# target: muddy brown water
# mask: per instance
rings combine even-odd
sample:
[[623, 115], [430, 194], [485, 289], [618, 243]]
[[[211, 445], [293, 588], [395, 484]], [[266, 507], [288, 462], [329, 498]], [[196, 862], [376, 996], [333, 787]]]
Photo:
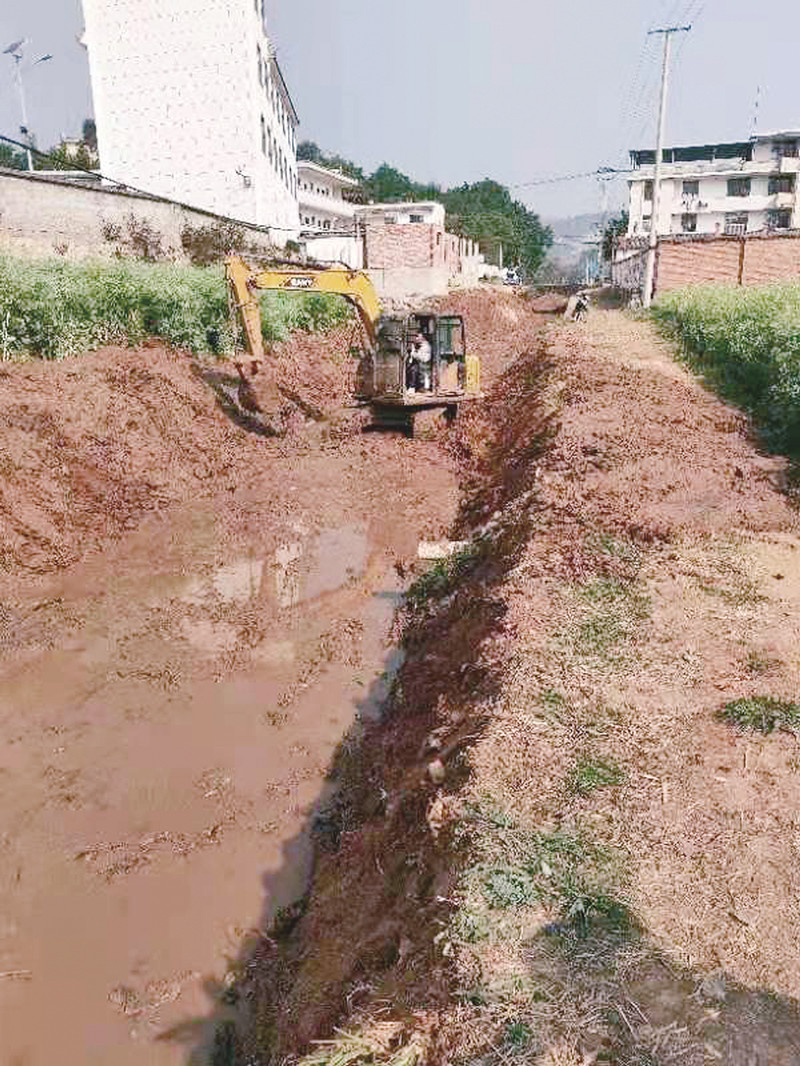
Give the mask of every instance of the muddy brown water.
[[[215, 1012], [207, 989], [220, 983], [246, 935], [303, 892], [310, 866], [309, 817], [320, 797], [335, 748], [360, 716], [375, 712], [397, 656], [389, 646], [389, 630], [401, 587], [395, 563], [409, 560], [421, 536], [443, 533], [455, 508], [455, 476], [436, 445], [390, 439], [343, 445], [337, 458], [306, 459], [296, 485], [287, 485], [293, 462], [237, 492], [183, 504], [147, 519], [124, 539], [54, 577], [0, 580], [0, 1061], [18, 1066], [130, 1066], [200, 1062], [203, 1022]], [[278, 522], [274, 498], [293, 490], [294, 505], [282, 505]]]

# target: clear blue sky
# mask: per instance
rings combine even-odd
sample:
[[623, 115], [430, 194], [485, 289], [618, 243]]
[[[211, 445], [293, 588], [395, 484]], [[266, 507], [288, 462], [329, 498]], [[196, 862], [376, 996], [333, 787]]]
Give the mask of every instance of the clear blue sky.
[[[545, 4], [527, 0], [334, 0], [268, 0], [270, 29], [302, 122], [301, 135], [372, 168], [385, 160], [418, 179], [450, 184], [490, 176], [510, 185], [544, 177], [625, 164], [627, 148], [653, 144], [660, 44], [645, 31], [658, 24], [692, 21], [695, 28], [675, 50], [667, 136], [674, 144], [746, 138], [751, 131], [757, 86], [761, 85], [760, 129], [800, 126], [800, 90], [797, 79], [800, 3], [776, 0], [765, 9], [751, 0], [562, 0]], [[76, 39], [82, 27], [80, 0], [3, 0], [0, 16], [0, 49], [22, 36], [31, 38], [31, 56], [51, 51], [55, 59], [30, 71], [26, 81], [30, 123], [41, 146], [78, 133], [91, 105], [86, 55]], [[599, 184], [591, 179], [515, 190], [516, 195], [548, 217], [598, 210]], [[20, 123], [9, 58], [0, 56], [0, 132], [14, 133]], [[618, 182], [611, 202], [622, 194]]]

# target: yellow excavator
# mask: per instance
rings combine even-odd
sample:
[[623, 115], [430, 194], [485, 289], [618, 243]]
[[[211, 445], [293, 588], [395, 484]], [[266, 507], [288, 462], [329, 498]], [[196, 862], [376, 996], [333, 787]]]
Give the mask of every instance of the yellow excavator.
[[[414, 415], [421, 410], [443, 409], [446, 419], [453, 420], [462, 402], [480, 398], [480, 360], [467, 351], [465, 325], [462, 316], [427, 312], [398, 315], [384, 315], [375, 289], [366, 273], [336, 266], [280, 266], [253, 272], [239, 256], [230, 256], [225, 263], [231, 303], [241, 320], [248, 355], [254, 368], [264, 360], [264, 353], [258, 292], [266, 289], [294, 293], [324, 293], [344, 296], [356, 309], [363, 329], [365, 346], [360, 352], [357, 399], [371, 407], [377, 423], [397, 427], [413, 435]], [[246, 373], [238, 364], [246, 391]]]

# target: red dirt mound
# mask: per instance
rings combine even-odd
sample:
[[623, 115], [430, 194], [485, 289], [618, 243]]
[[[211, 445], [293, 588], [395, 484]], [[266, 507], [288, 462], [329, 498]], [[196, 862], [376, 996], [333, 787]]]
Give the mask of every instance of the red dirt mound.
[[0, 487], [0, 566], [6, 570], [19, 568], [43, 573], [67, 565], [88, 549], [136, 525], [145, 512], [220, 479], [231, 466], [233, 451], [241, 447], [243, 434], [219, 412], [213, 393], [194, 372], [188, 356], [153, 347], [135, 351], [111, 349], [57, 363], [34, 363], [6, 367], [0, 377], [0, 450], [3, 456], [3, 478]]

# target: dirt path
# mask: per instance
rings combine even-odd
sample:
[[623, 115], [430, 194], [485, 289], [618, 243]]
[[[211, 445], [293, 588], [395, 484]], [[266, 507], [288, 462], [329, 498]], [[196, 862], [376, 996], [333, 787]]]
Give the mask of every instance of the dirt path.
[[[326, 344], [319, 338], [286, 352], [291, 379], [302, 384], [312, 378], [315, 404], [334, 396], [330, 413], [334, 420], [298, 424], [288, 441], [277, 442], [243, 433], [219, 411], [212, 392], [186, 358], [157, 349], [105, 353], [57, 364], [4, 368], [0, 376], [0, 443], [6, 460], [0, 493], [0, 1061], [18, 1066], [203, 1063], [242, 941], [260, 937], [280, 908], [303, 893], [310, 866], [310, 813], [330, 786], [325, 780], [338, 744], [347, 733], [353, 739], [385, 694], [398, 655], [388, 646], [403, 570], [414, 560], [419, 539], [439, 539], [451, 524], [458, 503], [454, 461], [434, 442], [361, 432], [331, 411], [346, 393], [341, 356], [320, 370]], [[496, 338], [506, 297], [462, 298], [477, 342], [488, 338], [501, 364], [506, 346]]]
[[800, 879], [797, 866], [800, 746], [794, 731], [742, 729], [721, 713], [737, 700], [764, 699], [799, 716], [800, 522], [783, 490], [784, 462], [758, 452], [741, 417], [680, 368], [649, 326], [617, 313], [595, 312], [585, 325], [551, 327], [544, 344], [513, 352], [515, 359], [460, 438], [462, 500], [455, 534], [483, 533], [453, 568], [417, 586], [388, 726], [373, 732], [363, 752], [364, 794], [387, 797], [379, 814], [367, 805], [338, 852], [321, 862], [308, 912], [261, 976], [244, 985], [276, 1059], [344, 1029], [364, 1036], [377, 1063], [412, 1061], [582, 1066], [586, 1063], [793, 1066], [800, 1060]]

